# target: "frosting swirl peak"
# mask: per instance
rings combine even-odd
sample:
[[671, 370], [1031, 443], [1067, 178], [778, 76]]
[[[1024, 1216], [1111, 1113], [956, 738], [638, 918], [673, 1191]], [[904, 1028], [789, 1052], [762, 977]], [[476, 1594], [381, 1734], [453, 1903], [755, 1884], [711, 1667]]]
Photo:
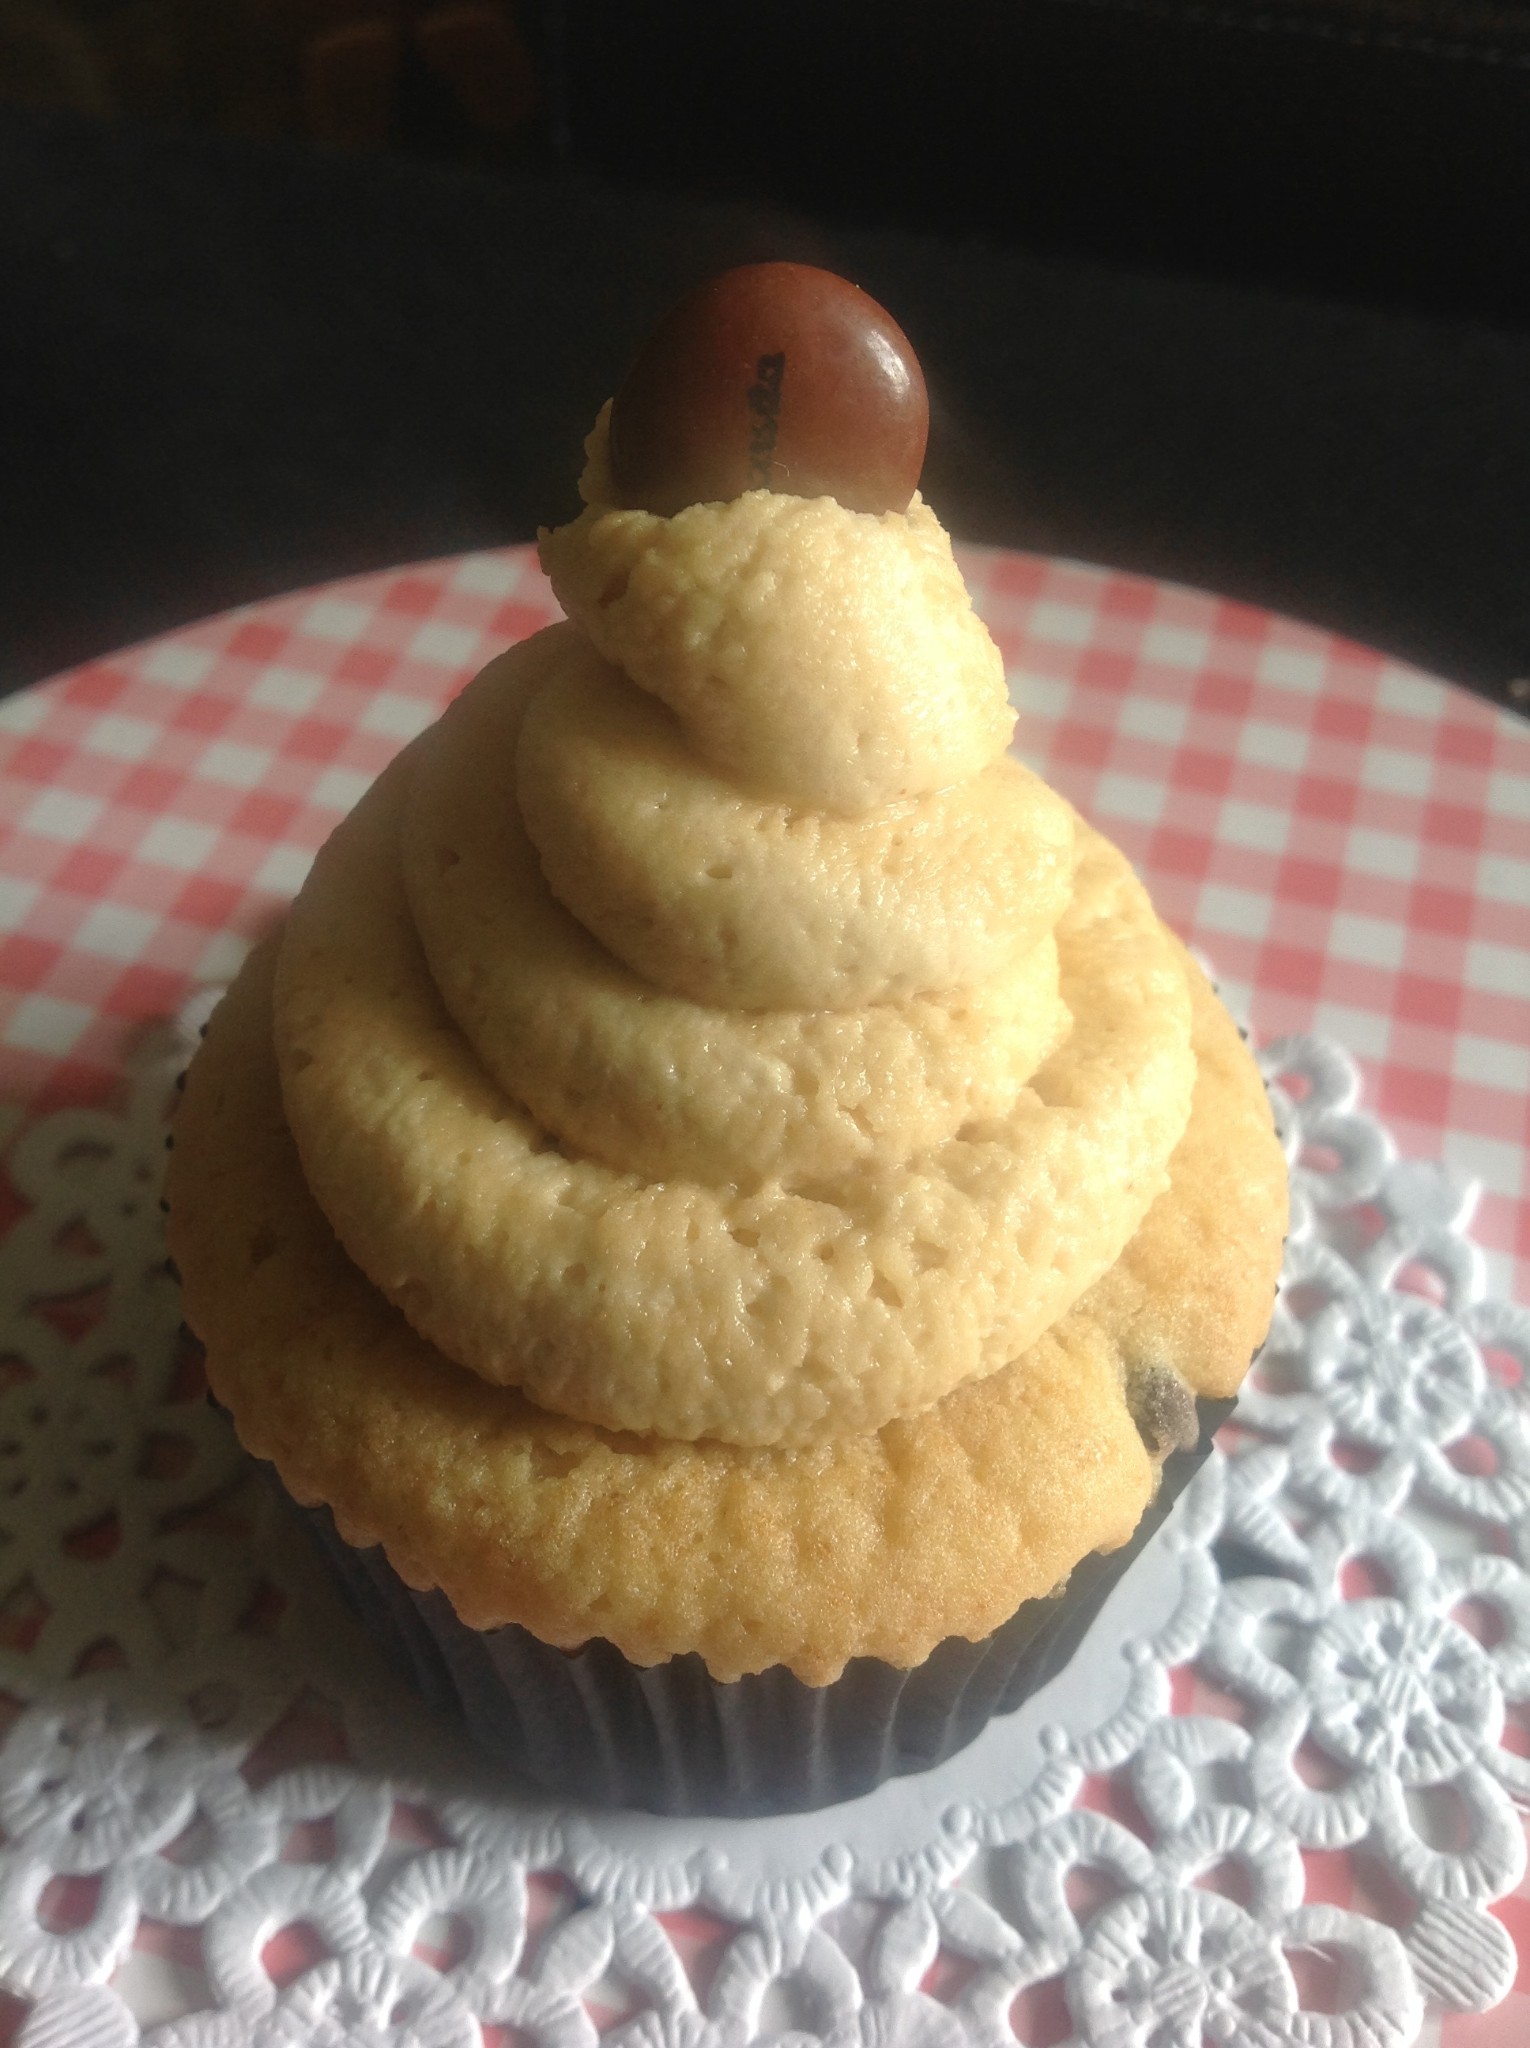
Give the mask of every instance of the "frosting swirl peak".
[[698, 757], [751, 792], [851, 816], [970, 777], [1002, 754], [1014, 731], [1001, 657], [974, 610], [942, 527], [917, 494], [906, 513], [849, 512], [832, 498], [804, 499], [758, 490], [724, 503], [691, 506], [668, 519], [615, 505], [607, 453], [608, 406], [590, 436], [580, 518], [541, 537], [542, 560], [559, 601], [601, 655], [674, 712]]

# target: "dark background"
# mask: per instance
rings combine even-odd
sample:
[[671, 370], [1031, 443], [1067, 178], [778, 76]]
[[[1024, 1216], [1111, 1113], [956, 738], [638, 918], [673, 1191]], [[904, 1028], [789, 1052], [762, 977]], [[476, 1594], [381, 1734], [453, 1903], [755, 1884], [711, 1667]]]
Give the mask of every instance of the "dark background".
[[0, 3], [0, 685], [8, 687], [226, 605], [359, 569], [515, 539], [571, 510], [580, 438], [648, 325], [676, 291], [726, 263], [789, 254], [845, 270], [887, 303], [921, 349], [936, 406], [925, 491], [958, 536], [1067, 553], [1211, 587], [1342, 629], [1508, 702], [1530, 663], [1530, 8], [1308, 0], [1281, 12], [1044, 0], [639, 8], [591, 1], [447, 4], [229, 4], [230, 47], [177, 44], [168, 0], [159, 69], [134, 71], [130, 8]]

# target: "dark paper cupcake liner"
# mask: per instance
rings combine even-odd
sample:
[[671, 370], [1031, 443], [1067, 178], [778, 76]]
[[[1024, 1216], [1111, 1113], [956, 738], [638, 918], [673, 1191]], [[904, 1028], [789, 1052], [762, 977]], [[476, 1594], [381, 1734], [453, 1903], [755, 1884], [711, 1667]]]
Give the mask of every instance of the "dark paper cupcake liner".
[[854, 1659], [835, 1683], [815, 1689], [780, 1667], [726, 1684], [712, 1679], [696, 1654], [644, 1669], [598, 1639], [573, 1652], [554, 1649], [517, 1625], [479, 1632], [462, 1624], [442, 1592], [414, 1593], [393, 1571], [380, 1547], [358, 1552], [340, 1540], [327, 1509], [298, 1509], [362, 1623], [428, 1702], [459, 1717], [475, 1744], [528, 1786], [557, 1799], [670, 1814], [745, 1816], [809, 1810], [860, 1796], [888, 1778], [927, 1770], [964, 1748], [994, 1716], [1019, 1706], [1067, 1663], [1109, 1595], [1210, 1451], [1212, 1435], [1234, 1406], [1231, 1401], [1198, 1402], [1199, 1442], [1167, 1458], [1158, 1491], [1127, 1546], [1082, 1560], [1061, 1594], [1027, 1602], [989, 1638], [977, 1643], [949, 1637], [914, 1671], [900, 1671], [872, 1658]]

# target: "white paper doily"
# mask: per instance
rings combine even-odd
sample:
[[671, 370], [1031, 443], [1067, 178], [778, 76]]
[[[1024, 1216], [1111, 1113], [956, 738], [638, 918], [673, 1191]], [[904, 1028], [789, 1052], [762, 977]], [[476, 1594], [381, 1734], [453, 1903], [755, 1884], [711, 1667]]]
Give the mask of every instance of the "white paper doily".
[[[1514, 1981], [1514, 1944], [1489, 1910], [1524, 1874], [1530, 1770], [1516, 1713], [1530, 1698], [1530, 1430], [1519, 1380], [1530, 1367], [1530, 1315], [1484, 1297], [1480, 1257], [1465, 1235], [1472, 1200], [1430, 1168], [1398, 1161], [1343, 1052], [1319, 1039], [1288, 1040], [1264, 1054], [1292, 1164], [1296, 1214], [1274, 1329], [1233, 1424], [1234, 1455], [1212, 1459], [1058, 1680], [942, 1769], [823, 1814], [752, 1823], [572, 1814], [518, 1799], [406, 1696], [350, 1625], [300, 1537], [266, 1497], [185, 1367], [157, 1205], [166, 1104], [200, 1018], [191, 1014], [138, 1048], [125, 1114], [61, 1110], [17, 1140], [9, 1174], [27, 1209], [0, 1243], [0, 1668], [9, 1719], [0, 1757], [0, 1991], [23, 2003], [20, 2048], [445, 2048], [513, 2040], [554, 2048], [737, 2048], [756, 2040], [882, 2048], [1063, 2040], [1088, 2048], [1381, 2048], [1414, 2040], [1428, 2000], [1458, 2012], [1491, 2006]], [[1307, 1854], [1350, 1849], [1392, 1890], [1388, 1919], [1307, 1900]]]

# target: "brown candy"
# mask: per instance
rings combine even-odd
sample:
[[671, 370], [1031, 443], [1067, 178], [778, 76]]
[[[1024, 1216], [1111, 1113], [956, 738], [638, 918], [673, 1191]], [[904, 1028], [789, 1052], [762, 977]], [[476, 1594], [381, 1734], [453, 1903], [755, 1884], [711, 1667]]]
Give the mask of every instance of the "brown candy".
[[848, 280], [813, 266], [781, 262], [746, 266], [715, 277], [676, 304], [649, 337], [615, 399], [610, 430], [612, 472], [619, 503], [669, 517], [689, 504], [727, 500], [757, 487], [804, 497], [831, 496], [850, 511], [905, 511], [918, 481], [928, 437], [928, 400], [922, 371], [904, 334], [880, 305]]

